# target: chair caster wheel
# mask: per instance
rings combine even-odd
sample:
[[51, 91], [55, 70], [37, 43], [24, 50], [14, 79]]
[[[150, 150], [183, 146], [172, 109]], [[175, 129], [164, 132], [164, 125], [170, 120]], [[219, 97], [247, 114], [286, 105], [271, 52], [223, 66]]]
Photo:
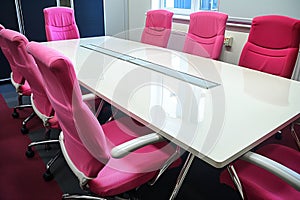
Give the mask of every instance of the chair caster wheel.
[[44, 180], [48, 182], [49, 181], [50, 181], [54, 178], [53, 174], [49, 171], [47, 170], [43, 175]]
[[28, 134], [29, 131], [24, 125], [21, 129], [22, 134]]
[[282, 138], [282, 133], [281, 132], [277, 132], [275, 135], [275, 137], [277, 140], [281, 140]]
[[19, 117], [19, 113], [15, 111], [12, 113], [12, 117], [14, 118], [18, 118]]
[[27, 150], [25, 154], [27, 158], [31, 158], [34, 157], [35, 154], [34, 151], [30, 150]]

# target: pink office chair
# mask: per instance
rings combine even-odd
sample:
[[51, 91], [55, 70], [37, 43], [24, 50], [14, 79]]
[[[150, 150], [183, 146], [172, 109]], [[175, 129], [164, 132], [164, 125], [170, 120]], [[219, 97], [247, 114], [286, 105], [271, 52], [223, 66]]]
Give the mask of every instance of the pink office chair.
[[1, 44], [7, 48], [10, 52], [12, 56], [11, 59], [12, 64], [17, 68], [19, 73], [25, 77], [29, 84], [32, 92], [31, 97], [32, 108], [33, 108], [35, 114], [42, 120], [43, 124], [46, 129], [45, 133], [47, 141], [43, 142], [36, 143], [34, 142], [29, 145], [26, 154], [29, 157], [33, 157], [34, 153], [31, 149], [32, 146], [43, 144], [47, 144], [55, 142], [58, 142], [58, 140], [48, 140], [50, 135], [50, 130], [54, 128], [59, 129], [59, 125], [57, 120], [54, 115], [54, 111], [48, 99], [45, 91], [43, 85], [43, 80], [32, 56], [28, 54], [25, 48], [28, 42], [27, 38], [23, 35], [18, 32], [9, 29], [5, 29], [0, 32]]
[[[80, 34], [75, 20], [74, 11], [72, 8], [64, 7], [51, 7], [43, 9], [45, 22], [46, 37], [48, 41], [63, 40], [72, 39], [76, 39], [80, 38]], [[103, 101], [102, 104], [102, 110], [100, 111], [99, 120], [102, 123], [104, 123], [110, 119], [111, 115], [111, 111], [110, 106], [107, 102]], [[89, 96], [90, 100], [94, 101], [98, 97], [91, 95]], [[98, 98], [97, 102], [101, 101]], [[88, 96], [87, 94], [86, 97]], [[89, 99], [84, 99], [87, 100]]]
[[78, 28], [75, 19], [74, 15], [74, 11], [72, 8], [64, 7], [51, 7], [43, 9], [44, 15], [45, 25], [46, 37], [48, 41], [74, 39], [80, 38], [80, 36]]
[[244, 46], [239, 61], [239, 65], [245, 67], [252, 69], [257, 70], [287, 78], [291, 78], [299, 50], [300, 32], [300, 21], [289, 17], [276, 15], [267, 15], [265, 16], [260, 16], [253, 18], [248, 40]]
[[[278, 163], [274, 163], [265, 160], [259, 156], [256, 160], [258, 162], [250, 163], [258, 155], [250, 155], [254, 157], [246, 158], [247, 161], [240, 159], [235, 162], [227, 168], [229, 170], [221, 172], [220, 182], [226, 184], [239, 191], [243, 199], [252, 200], [266, 200], [283, 199], [281, 200], [290, 199], [300, 199], [300, 153], [294, 149], [278, 144], [268, 144], [258, 149], [256, 152], [257, 153], [270, 159]], [[279, 163], [288, 168], [286, 169], [277, 165]], [[236, 183], [233, 182], [234, 179]]]
[[190, 21], [188, 33], [185, 40], [183, 51], [184, 52], [204, 57], [215, 59], [218, 60], [222, 50], [222, 46], [224, 42], [224, 37], [228, 15], [224, 13], [212, 11], [201, 11], [190, 14]]
[[[63, 154], [69, 166], [78, 178], [82, 188], [88, 188], [93, 194], [101, 196], [114, 196], [133, 189], [155, 178], [159, 170], [163, 166], [169, 166], [174, 160], [178, 160], [178, 153], [172, 146], [167, 144], [163, 138], [155, 133], [149, 134], [151, 130], [134, 122], [130, 117], [123, 117], [113, 121], [108, 122], [101, 126], [89, 108], [83, 103], [79, 84], [75, 74], [73, 65], [65, 56], [54, 50], [41, 44], [34, 42], [30, 42], [27, 46], [27, 51], [34, 57], [43, 77], [46, 86], [49, 99], [56, 112], [62, 131], [60, 135], [60, 143]], [[145, 139], [143, 144], [138, 143], [140, 137]], [[122, 146], [116, 146], [128, 141], [129, 143], [122, 144], [126, 147], [121, 149]], [[65, 195], [64, 198], [73, 198], [74, 196]], [[159, 143], [153, 144], [145, 138]], [[119, 158], [112, 158], [111, 151], [114, 156]], [[49, 169], [45, 173], [51, 173]], [[136, 142], [129, 140], [136, 139]]]
[[[27, 81], [22, 74], [22, 73], [19, 72], [18, 68], [15, 64], [13, 59], [13, 55], [10, 51], [10, 50], [7, 46], [3, 44], [2, 37], [0, 37], [0, 46], [2, 51], [4, 55], [7, 59], [11, 68], [11, 82], [14, 87], [15, 87], [16, 91], [18, 94], [18, 105], [14, 107], [12, 115], [13, 118], [18, 118], [19, 114], [17, 110], [20, 110], [25, 108], [29, 108], [33, 107], [29, 104], [27, 105], [23, 104], [23, 100], [22, 100], [24, 96], [30, 96], [31, 94], [31, 89]], [[36, 115], [33, 113], [30, 115], [23, 121], [21, 131], [24, 134], [28, 133], [28, 128], [27, 130], [26, 124]], [[2, 24], [1, 26], [1, 30], [6, 30]]]
[[157, 46], [163, 47], [167, 47], [171, 31], [173, 13], [169, 11], [165, 10], [151, 10], [147, 12], [146, 21], [145, 27], [142, 33], [141, 40], [141, 42]]
[[[291, 78], [297, 56], [299, 50], [300, 32], [300, 20], [295, 19], [283, 16], [270, 15], [255, 17], [253, 20], [248, 39], [244, 47], [240, 58], [239, 65], [283, 77], [287, 78]], [[235, 183], [241, 195], [248, 199], [299, 199], [300, 195], [299, 188], [300, 182], [298, 182], [295, 189], [284, 181], [267, 171], [242, 160], [238, 160], [231, 165], [228, 170], [232, 177], [236, 180], [240, 179], [240, 183]], [[279, 145], [272, 144], [264, 146], [256, 152], [278, 162], [292, 169], [297, 172], [299, 177], [300, 169], [300, 154], [293, 149]], [[235, 187], [227, 171], [223, 171], [220, 177], [221, 182]], [[292, 132], [295, 138], [299, 141], [294, 131], [292, 125]], [[282, 175], [285, 170], [276, 174]], [[273, 168], [276, 165], [272, 164]]]
[[[11, 81], [14, 87], [15, 87], [18, 94], [18, 105], [22, 105], [23, 104], [22, 99], [23, 96], [29, 96], [31, 95], [31, 91], [29, 86], [27, 82], [17, 70], [15, 66], [10, 63], [11, 59], [11, 55], [9, 52], [9, 50], [3, 47], [1, 47], [2, 50], [10, 65], [12, 71], [11, 76]], [[16, 111], [13, 113], [13, 117], [17, 118], [19, 116], [17, 112]], [[5, 28], [2, 24], [0, 27], [0, 30], [5, 29]]]
[[[286, 16], [274, 15], [268, 15], [264, 16], [258, 16], [253, 19], [252, 24], [248, 38], [248, 40], [244, 46], [240, 57], [239, 64], [241, 66], [256, 70], [287, 78], [291, 78], [295, 65], [299, 51], [300, 33], [300, 20], [291, 18]], [[281, 139], [281, 132], [275, 135], [277, 139]], [[298, 145], [300, 149], [300, 144], [298, 144]]]

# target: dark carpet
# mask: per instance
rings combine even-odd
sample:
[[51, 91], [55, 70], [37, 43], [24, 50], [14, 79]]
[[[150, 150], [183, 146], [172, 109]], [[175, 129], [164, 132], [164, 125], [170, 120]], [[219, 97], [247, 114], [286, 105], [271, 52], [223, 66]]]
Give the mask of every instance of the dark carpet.
[[[31, 141], [27, 135], [23, 135], [20, 130], [22, 122], [26, 116], [32, 112], [32, 110], [25, 109], [19, 112], [21, 116], [17, 119], [13, 119], [11, 115], [12, 109], [8, 107], [3, 97], [0, 95], [0, 163], [0, 171], [1, 175], [0, 184], [0, 200], [35, 200], [35, 199], [52, 200], [61, 199], [62, 192], [56, 181], [46, 182], [43, 180], [42, 175], [45, 170], [45, 165], [38, 153], [33, 159], [28, 159], [25, 155], [26, 147]], [[39, 119], [33, 119], [29, 124], [28, 128], [32, 130], [41, 128]]]

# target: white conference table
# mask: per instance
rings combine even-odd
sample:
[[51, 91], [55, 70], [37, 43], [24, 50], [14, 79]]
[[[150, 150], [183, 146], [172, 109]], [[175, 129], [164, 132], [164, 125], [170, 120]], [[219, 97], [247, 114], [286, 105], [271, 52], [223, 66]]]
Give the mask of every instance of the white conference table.
[[[61, 52], [72, 60], [80, 84], [87, 88], [116, 107], [152, 129], [190, 153], [183, 173], [186, 173], [194, 157], [198, 157], [216, 168], [223, 168], [295, 120], [300, 117], [300, 82], [295, 81], [226, 63], [163, 48], [156, 47], [136, 42], [106, 36], [106, 37], [85, 38], [74, 40], [47, 42], [46, 45]], [[150, 67], [158, 65], [158, 70]], [[161, 71], [162, 65], [167, 71]], [[180, 188], [181, 182], [176, 190]], [[113, 57], [106, 54], [113, 54]], [[169, 72], [174, 75], [169, 76]], [[171, 198], [176, 197], [176, 193]]]

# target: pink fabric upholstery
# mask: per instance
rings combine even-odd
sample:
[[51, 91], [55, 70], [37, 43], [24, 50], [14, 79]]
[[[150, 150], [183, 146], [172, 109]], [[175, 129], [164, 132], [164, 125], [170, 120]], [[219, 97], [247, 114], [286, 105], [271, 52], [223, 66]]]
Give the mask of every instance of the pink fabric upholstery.
[[154, 45], [157, 46], [163, 47], [167, 47], [171, 31], [173, 13], [169, 11], [165, 10], [151, 10], [147, 12], [145, 27], [142, 34], [141, 41], [141, 42]]
[[[276, 176], [272, 174], [261, 168], [242, 160], [238, 160], [233, 164], [240, 179], [243, 186], [244, 192], [246, 199], [251, 200], [271, 200], [300, 199], [300, 192], [296, 190], [292, 187]], [[284, 146], [276, 144], [269, 144], [261, 148], [256, 152], [278, 162], [282, 164], [299, 173], [300, 173], [300, 156], [299, 152], [294, 149]], [[234, 188], [233, 183], [227, 171], [222, 171], [220, 178], [221, 183], [224, 183]]]
[[[13, 56], [8, 47], [4, 42], [2, 37], [0, 37], [0, 46], [2, 51], [4, 55], [8, 61], [11, 68], [12, 74], [12, 82], [16, 82], [14, 83], [19, 84], [16, 88], [16, 91], [20, 94], [26, 96], [30, 96], [31, 94], [31, 89], [29, 85], [23, 76], [18, 70], [13, 60]], [[4, 26], [1, 25], [1, 30], [6, 30]]]
[[[24, 84], [20, 86], [20, 87], [16, 90], [24, 96], [30, 96], [32, 92], [30, 86], [27, 81], [26, 79], [24, 83]], [[15, 77], [14, 73], [13, 76], [14, 77]]]
[[[154, 145], [149, 145], [138, 150], [121, 159], [117, 159], [111, 158], [104, 168], [99, 172], [98, 176], [89, 183], [89, 185], [92, 191], [96, 191], [101, 196], [109, 196], [125, 192], [137, 187], [150, 180], [156, 175], [157, 171], [166, 160], [173, 153], [174, 149], [165, 143], [161, 143]], [[134, 123], [130, 117], [125, 117], [120, 119], [107, 123], [102, 126], [110, 146], [114, 146], [134, 138], [148, 133], [153, 131]], [[175, 165], [176, 167], [179, 163], [178, 161]]]
[[190, 14], [190, 23], [188, 33], [184, 45], [183, 50], [184, 52], [209, 58], [215, 59], [219, 59], [224, 41], [224, 37], [228, 15], [224, 13], [212, 11], [201, 11]]
[[64, 7], [50, 7], [43, 10], [45, 23], [46, 37], [48, 41], [61, 40], [72, 39], [76, 39], [80, 37], [79, 31], [77, 26], [76, 23], [74, 15], [74, 11], [72, 8]]
[[[45, 91], [43, 85], [43, 81], [39, 71], [32, 56], [27, 53], [26, 48], [28, 41], [26, 37], [18, 32], [9, 29], [5, 29], [0, 32], [0, 36], [2, 44], [9, 50], [12, 57], [11, 61], [18, 71], [21, 74], [25, 77], [29, 84], [32, 92], [33, 98], [33, 102], [38, 111], [44, 115], [49, 117], [54, 115], [54, 111], [48, 99]], [[57, 121], [52, 119], [50, 124], [48, 125], [52, 128], [58, 128], [59, 126]]]
[[210, 11], [201, 11], [190, 14], [190, 21], [189, 30], [184, 43], [183, 52], [184, 52], [204, 57], [209, 58], [215, 59], [219, 59], [221, 53], [224, 40], [225, 29], [226, 27], [226, 23], [228, 16], [227, 14], [218, 12]]
[[47, 89], [47, 94], [57, 114], [64, 136], [64, 143], [67, 152], [72, 161], [78, 169], [88, 177], [95, 178], [88, 182], [91, 191], [96, 194], [103, 196], [111, 196], [133, 189], [149, 180], [156, 174], [156, 170], [162, 165], [174, 150], [170, 145], [164, 146], [164, 143], [153, 145], [149, 145], [138, 150], [122, 159], [113, 159], [110, 155], [111, 148], [115, 146], [138, 136], [151, 132], [151, 130], [134, 122], [131, 118], [127, 117], [106, 123], [102, 127], [93, 114], [82, 100], [79, 86], [72, 63], [65, 57], [59, 53], [41, 44], [34, 42], [30, 42], [27, 46], [27, 51], [33, 55], [44, 79]]
[[[46, 48], [44, 45], [32, 42], [27, 45], [27, 51], [32, 54], [40, 70], [47, 89], [47, 95], [55, 111], [60, 124], [61, 128], [64, 133], [64, 140], [65, 146], [71, 159], [78, 169], [84, 173], [87, 177], [96, 177], [99, 171], [105, 164], [109, 158], [106, 141], [101, 127], [87, 106], [82, 101], [81, 93], [71, 61], [65, 58], [64, 56], [50, 48]], [[82, 136], [84, 141], [84, 136], [89, 137], [93, 143], [89, 144], [98, 152], [95, 158], [88, 152], [80, 138], [79, 131], [83, 131], [88, 134]], [[99, 161], [95, 159], [99, 157]]]
[[297, 57], [299, 49], [300, 33], [300, 20], [284, 16], [274, 15], [269, 15], [265, 16], [258, 16], [253, 19], [248, 39], [243, 49], [240, 57], [239, 64], [241, 66], [288, 78], [291, 78]]

